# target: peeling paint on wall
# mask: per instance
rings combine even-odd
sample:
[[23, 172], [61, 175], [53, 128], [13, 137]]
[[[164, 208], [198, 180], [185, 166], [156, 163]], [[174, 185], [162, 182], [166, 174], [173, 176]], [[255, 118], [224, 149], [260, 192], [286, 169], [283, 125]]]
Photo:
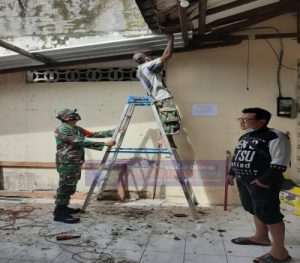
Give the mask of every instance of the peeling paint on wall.
[[[7, 0], [0, 0], [0, 38], [12, 44], [30, 51], [36, 50], [53, 48], [116, 40], [148, 34], [150, 33], [147, 26], [144, 21], [134, 0], [112, 0], [108, 1], [88, 0], [74, 0], [70, 1], [56, 0], [44, 0], [38, 1], [38, 5], [33, 1], [24, 1], [24, 10], [15, 0], [7, 5]], [[4, 51], [0, 50], [0, 54], [6, 54], [11, 52], [4, 49]]]

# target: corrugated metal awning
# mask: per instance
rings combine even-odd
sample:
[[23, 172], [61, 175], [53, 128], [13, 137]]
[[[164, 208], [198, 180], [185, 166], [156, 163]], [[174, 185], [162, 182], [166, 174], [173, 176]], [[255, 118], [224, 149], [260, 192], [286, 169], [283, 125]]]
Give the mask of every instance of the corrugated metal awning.
[[[73, 65], [83, 63], [91, 63], [114, 60], [126, 59], [130, 59], [133, 53], [137, 51], [147, 52], [154, 51], [160, 51], [164, 49], [166, 45], [166, 39], [164, 35], [151, 35], [112, 42], [90, 44], [86, 45], [55, 49], [43, 50], [31, 53], [35, 55], [40, 55], [55, 62], [52, 64], [46, 64], [20, 54], [14, 55], [0, 56], [0, 73], [7, 73], [17, 71], [26, 70], [56, 66]], [[180, 48], [184, 46], [181, 34], [174, 34], [174, 48]]]

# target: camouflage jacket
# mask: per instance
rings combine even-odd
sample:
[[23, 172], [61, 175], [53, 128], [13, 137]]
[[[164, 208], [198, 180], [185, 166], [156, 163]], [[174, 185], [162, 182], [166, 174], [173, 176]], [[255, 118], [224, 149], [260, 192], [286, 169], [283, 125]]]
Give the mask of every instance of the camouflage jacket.
[[55, 131], [55, 136], [57, 147], [56, 159], [56, 163], [60, 163], [69, 164], [73, 163], [78, 164], [82, 164], [84, 161], [84, 148], [88, 148], [100, 151], [104, 148], [105, 144], [104, 142], [96, 142], [90, 141], [85, 139], [85, 137], [96, 138], [100, 138], [111, 137], [113, 133], [113, 130], [104, 131], [98, 132], [92, 132], [77, 126], [72, 127], [72, 126], [66, 123], [62, 123]]

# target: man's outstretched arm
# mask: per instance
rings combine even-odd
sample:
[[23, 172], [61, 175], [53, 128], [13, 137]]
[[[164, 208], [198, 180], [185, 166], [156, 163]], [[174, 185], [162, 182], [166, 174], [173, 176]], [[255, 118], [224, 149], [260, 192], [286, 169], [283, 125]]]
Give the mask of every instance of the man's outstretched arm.
[[168, 39], [167, 45], [161, 57], [161, 62], [163, 63], [169, 59], [172, 55], [173, 51], [174, 38], [173, 34], [167, 34], [167, 41]]

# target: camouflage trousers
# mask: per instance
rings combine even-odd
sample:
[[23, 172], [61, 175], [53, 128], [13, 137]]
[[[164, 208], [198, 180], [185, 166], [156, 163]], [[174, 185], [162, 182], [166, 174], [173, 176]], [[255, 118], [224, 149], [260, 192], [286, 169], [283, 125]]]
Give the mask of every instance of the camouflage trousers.
[[157, 109], [165, 131], [167, 135], [170, 135], [179, 133], [180, 127], [180, 116], [178, 112], [174, 103], [173, 98], [169, 98], [164, 100], [156, 102], [155, 101], [155, 105]]
[[58, 187], [55, 199], [55, 205], [58, 206], [68, 206], [70, 201], [70, 196], [75, 193], [77, 185], [78, 182], [81, 176], [81, 164], [57, 164], [57, 170], [59, 174], [59, 187]]

